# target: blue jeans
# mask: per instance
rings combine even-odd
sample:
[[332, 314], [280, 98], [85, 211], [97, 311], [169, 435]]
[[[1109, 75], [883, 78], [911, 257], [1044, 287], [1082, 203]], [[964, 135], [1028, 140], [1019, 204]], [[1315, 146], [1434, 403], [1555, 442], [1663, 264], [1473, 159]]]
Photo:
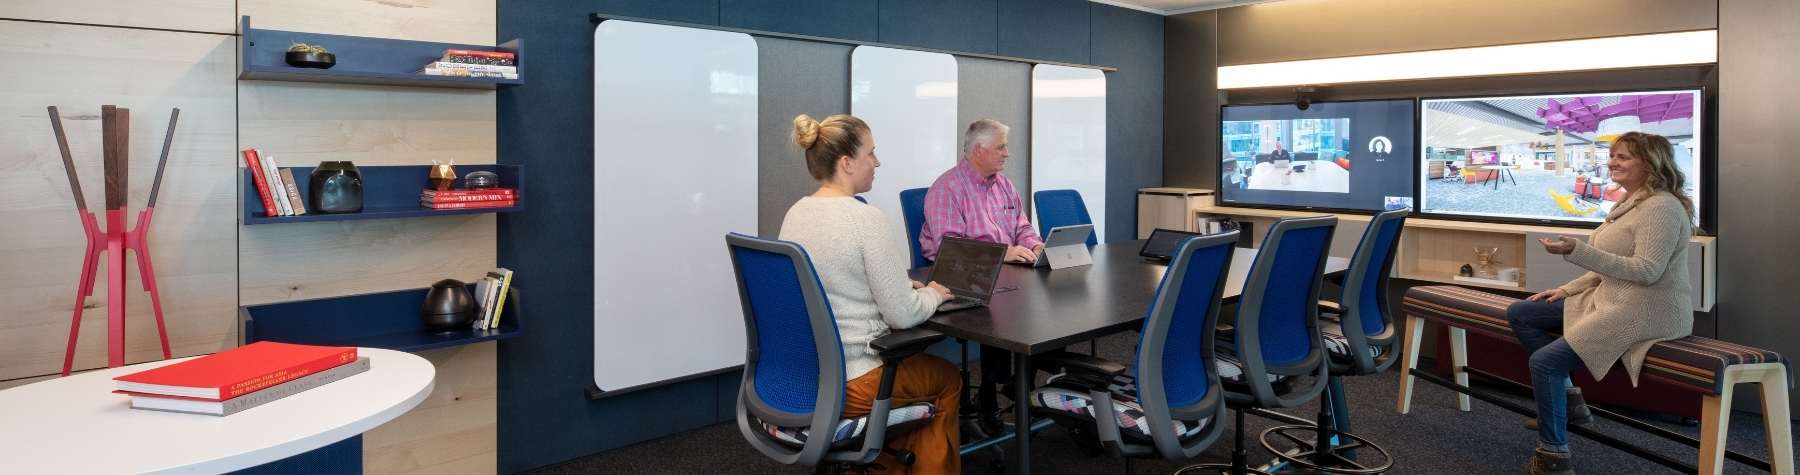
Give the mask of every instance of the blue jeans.
[[1537, 421], [1541, 445], [1547, 450], [1568, 452], [1566, 393], [1571, 372], [1582, 365], [1582, 361], [1565, 340], [1549, 332], [1562, 330], [1564, 302], [1520, 301], [1511, 305], [1507, 310], [1508, 321], [1515, 335], [1530, 356], [1529, 363], [1535, 400], [1537, 405]]

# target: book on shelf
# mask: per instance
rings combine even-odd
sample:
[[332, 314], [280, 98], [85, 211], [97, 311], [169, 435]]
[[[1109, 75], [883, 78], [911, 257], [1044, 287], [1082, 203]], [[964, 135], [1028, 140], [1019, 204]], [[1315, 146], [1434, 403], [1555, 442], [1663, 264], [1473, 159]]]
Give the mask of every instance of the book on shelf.
[[500, 66], [515, 66], [516, 54], [511, 52], [458, 49], [447, 49], [438, 61], [443, 62], [493, 65]]
[[344, 364], [289, 381], [258, 391], [222, 401], [215, 401], [206, 399], [119, 391], [114, 392], [131, 396], [131, 408], [138, 409], [223, 416], [233, 414], [362, 373], [370, 370], [370, 358], [360, 356], [356, 361]]
[[508, 197], [516, 195], [516, 189], [510, 188], [457, 189], [445, 190], [440, 190], [429, 188], [422, 190], [422, 196], [428, 197], [447, 196], [491, 195], [502, 195]]
[[281, 168], [279, 174], [284, 182], [286, 194], [290, 207], [293, 211], [293, 215], [304, 215], [307, 213], [304, 202], [299, 193], [298, 186], [294, 180], [291, 169], [287, 168]]
[[493, 271], [490, 271], [488, 275], [493, 276], [498, 275], [500, 282], [495, 302], [493, 306], [492, 317], [489, 321], [487, 328], [492, 329], [499, 328], [500, 323], [503, 316], [506, 302], [510, 293], [510, 283], [513, 278], [514, 272], [506, 268], [497, 268]]
[[326, 347], [263, 341], [177, 363], [113, 378], [118, 390], [136, 393], [186, 397], [222, 401], [258, 391], [357, 360], [357, 349], [353, 347]]
[[282, 181], [273, 155], [264, 153], [261, 149], [257, 149], [257, 154], [261, 163], [264, 173], [268, 180], [272, 197], [280, 216], [290, 216], [294, 215], [285, 194], [286, 184]]
[[421, 202], [438, 203], [493, 201], [516, 200], [516, 195], [509, 190], [504, 191], [448, 194], [433, 193], [429, 190], [421, 196]]
[[279, 210], [274, 203], [268, 181], [264, 174], [256, 148], [246, 148], [241, 151], [247, 168], [250, 172], [265, 211], [265, 216], [274, 217], [279, 215]]
[[497, 290], [499, 282], [490, 276], [483, 276], [477, 283], [475, 295], [478, 313], [471, 323], [472, 328], [478, 330], [486, 328], [486, 323], [492, 312], [492, 303], [495, 302], [494, 294]]
[[429, 67], [421, 70], [421, 74], [437, 76], [460, 77], [490, 78], [509, 79], [518, 79], [517, 73], [506, 73], [491, 71], [473, 70], [467, 69], [433, 68]]
[[437, 202], [422, 200], [421, 203], [422, 207], [434, 209], [468, 209], [491, 208], [503, 208], [516, 206], [517, 201], [512, 199], [504, 200], [469, 201], [465, 202]]
[[422, 69], [436, 68], [441, 69], [464, 69], [472, 71], [498, 73], [510, 75], [516, 75], [518, 72], [516, 66], [504, 66], [485, 64], [464, 63], [440, 61], [425, 65]]

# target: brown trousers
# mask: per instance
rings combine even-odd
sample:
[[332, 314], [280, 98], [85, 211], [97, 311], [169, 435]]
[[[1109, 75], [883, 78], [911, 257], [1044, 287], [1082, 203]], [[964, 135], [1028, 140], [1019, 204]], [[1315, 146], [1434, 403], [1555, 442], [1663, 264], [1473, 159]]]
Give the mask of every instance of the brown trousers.
[[[901, 361], [891, 390], [890, 407], [895, 408], [921, 401], [934, 403], [936, 415], [926, 424], [897, 435], [890, 433], [886, 439], [886, 447], [908, 449], [916, 455], [916, 462], [910, 467], [902, 465], [891, 456], [883, 454], [877, 460], [889, 473], [952, 474], [960, 473], [958, 405], [962, 388], [958, 369], [946, 360], [927, 354], [918, 354]], [[847, 395], [844, 410], [845, 418], [867, 415], [878, 390], [883, 368], [877, 368], [847, 383]]]

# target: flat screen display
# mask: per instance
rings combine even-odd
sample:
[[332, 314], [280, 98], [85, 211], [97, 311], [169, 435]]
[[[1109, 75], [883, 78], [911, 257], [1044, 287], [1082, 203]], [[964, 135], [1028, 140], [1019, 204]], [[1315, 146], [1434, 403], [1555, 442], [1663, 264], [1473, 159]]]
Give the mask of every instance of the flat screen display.
[[1305, 111], [1291, 104], [1228, 106], [1222, 108], [1221, 152], [1219, 202], [1224, 205], [1376, 211], [1413, 207], [1414, 104], [1412, 100], [1367, 101], [1314, 103]]
[[1626, 131], [1661, 135], [1672, 142], [1676, 166], [1686, 175], [1684, 191], [1699, 209], [1701, 201], [1701, 117], [1702, 91], [1697, 89], [1422, 100], [1420, 121], [1419, 210], [1423, 213], [1526, 221], [1602, 222], [1628, 191], [1611, 181], [1608, 166], [1611, 142]]

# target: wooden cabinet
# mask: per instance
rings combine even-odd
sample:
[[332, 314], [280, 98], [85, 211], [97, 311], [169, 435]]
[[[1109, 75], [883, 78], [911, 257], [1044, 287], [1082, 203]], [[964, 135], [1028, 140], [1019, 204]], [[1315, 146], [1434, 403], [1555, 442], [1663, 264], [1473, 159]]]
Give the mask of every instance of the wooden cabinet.
[[1202, 208], [1210, 208], [1213, 200], [1213, 190], [1186, 188], [1157, 187], [1139, 189], [1137, 201], [1137, 239], [1147, 238], [1152, 230], [1160, 228], [1193, 231], [1197, 230], [1195, 221], [1196, 211]]

